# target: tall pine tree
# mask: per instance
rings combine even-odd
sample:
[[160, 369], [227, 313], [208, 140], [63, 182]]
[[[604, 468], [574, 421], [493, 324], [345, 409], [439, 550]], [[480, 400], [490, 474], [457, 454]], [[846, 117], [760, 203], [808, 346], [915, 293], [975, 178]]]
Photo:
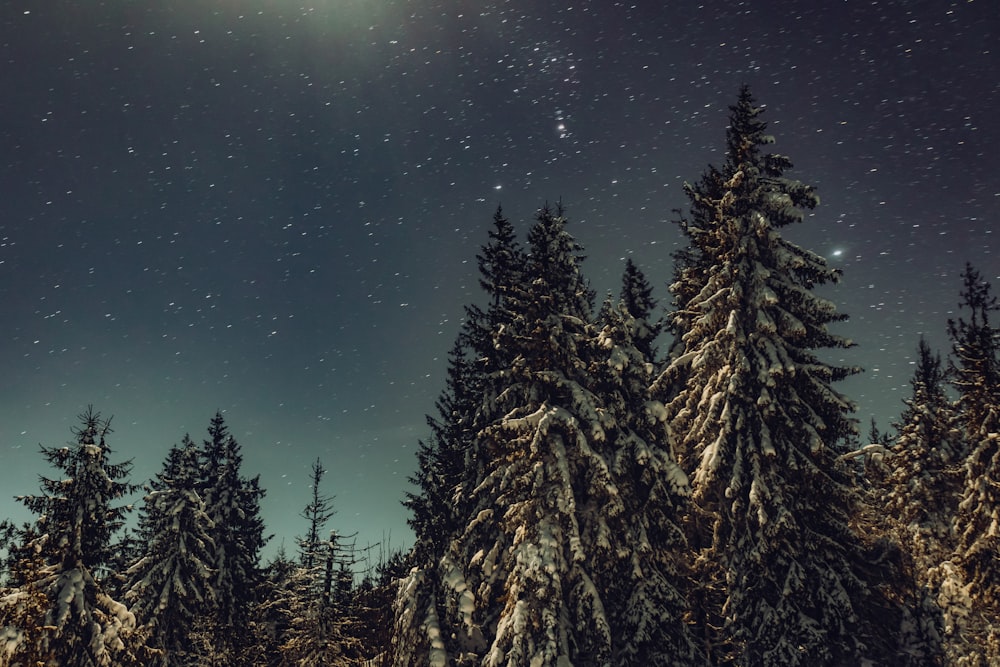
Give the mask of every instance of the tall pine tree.
[[243, 478], [241, 446], [229, 432], [222, 414], [217, 411], [208, 428], [209, 439], [203, 441], [201, 453], [201, 475], [198, 486], [205, 502], [205, 509], [212, 526], [210, 534], [214, 548], [211, 565], [213, 572], [212, 588], [215, 602], [204, 626], [208, 631], [212, 650], [209, 664], [243, 665], [249, 663], [246, 651], [253, 643], [249, 613], [255, 603], [263, 579], [259, 561], [260, 552], [267, 539], [260, 513], [260, 501], [266, 492], [259, 486], [259, 477]]
[[472, 448], [480, 424], [492, 422], [498, 407], [483, 404], [486, 377], [509, 364], [510, 355], [494, 343], [493, 331], [510, 325], [511, 311], [507, 305], [524, 269], [525, 257], [509, 221], [498, 206], [488, 235], [489, 240], [477, 255], [481, 286], [487, 296], [486, 306], [467, 305], [465, 320], [450, 354], [446, 386], [436, 404], [437, 416], [427, 417], [432, 437], [418, 449], [418, 471], [411, 480], [418, 489], [403, 502], [413, 512], [409, 522], [416, 535], [416, 543], [409, 557], [414, 569], [402, 584], [403, 594], [398, 596], [394, 637], [396, 664], [421, 664], [432, 656], [448, 652], [460, 654], [459, 640], [426, 632], [423, 626], [438, 627], [438, 618], [446, 616], [446, 596], [442, 595], [442, 570], [453, 572], [453, 561], [447, 554], [452, 542], [463, 532], [482, 465]]
[[11, 641], [4, 649], [13, 664], [29, 658], [44, 664], [77, 665], [81, 667], [140, 664], [134, 636], [135, 618], [125, 605], [110, 596], [104, 581], [104, 568], [112, 559], [115, 535], [123, 525], [129, 506], [117, 503], [135, 489], [126, 480], [132, 463], [113, 464], [107, 459], [111, 451], [105, 439], [111, 431], [110, 422], [90, 407], [79, 417], [81, 426], [75, 430], [76, 442], [64, 447], [41, 447], [44, 458], [61, 473], [57, 478], [41, 477], [41, 493], [18, 498], [38, 519], [20, 531], [21, 541], [15, 552], [20, 556], [10, 572], [20, 591], [0, 604], [0, 625], [12, 628], [17, 641]]
[[[396, 607], [398, 629], [393, 657], [396, 665], [478, 664], [487, 665], [631, 664], [665, 655], [680, 665], [693, 652], [690, 642], [668, 643], [681, 615], [663, 611], [681, 600], [650, 546], [670, 543], [656, 532], [665, 526], [674, 539], [679, 532], [657, 516], [648, 521], [629, 515], [640, 503], [622, 500], [612, 467], [618, 449], [639, 452], [629, 427], [614, 420], [625, 408], [608, 408], [591, 373], [601, 367], [620, 370], [634, 361], [639, 372], [649, 372], [646, 357], [635, 348], [630, 337], [642, 329], [631, 320], [621, 325], [622, 349], [612, 323], [601, 342], [591, 321], [592, 294], [580, 271], [581, 247], [566, 230], [562, 210], [544, 208], [530, 231], [527, 260], [493, 303], [473, 347], [483, 358], [480, 399], [466, 462], [462, 521], [435, 568], [417, 568], [404, 582]], [[665, 461], [648, 453], [621, 457], [655, 473], [645, 476], [631, 469], [629, 474], [663, 496], [658, 511], [670, 514], [677, 494], [670, 484], [679, 477], [658, 478]], [[643, 382], [605, 379], [604, 388], [625, 384], [644, 392]]]
[[984, 662], [1000, 662], [1000, 629], [994, 620], [1000, 616], [1000, 472], [1000, 330], [990, 319], [999, 307], [990, 285], [970, 264], [964, 270], [960, 306], [963, 316], [948, 322], [952, 346], [952, 362], [953, 383], [959, 394], [957, 405], [964, 428], [968, 452], [965, 461], [965, 477], [956, 520], [957, 546], [954, 559], [960, 569], [967, 595], [959, 595], [953, 601], [955, 606], [967, 606], [967, 626], [955, 632], [958, 639], [964, 634], [969, 638], [969, 644]]
[[296, 665], [311, 665], [332, 667], [357, 664], [360, 654], [360, 642], [350, 634], [351, 620], [348, 607], [350, 602], [338, 594], [337, 580], [343, 556], [338, 536], [333, 532], [328, 539], [323, 537], [325, 525], [333, 515], [331, 498], [322, 494], [321, 485], [325, 470], [318, 459], [312, 466], [310, 476], [311, 499], [300, 515], [309, 523], [305, 536], [298, 539], [299, 551], [299, 563], [290, 569], [280, 587], [272, 589], [272, 598], [264, 603], [262, 611], [270, 615], [276, 611], [280, 619], [279, 639], [283, 664]]
[[900, 655], [899, 665], [916, 665], [939, 664], [943, 646], [943, 631], [946, 623], [939, 607], [941, 580], [950, 568], [945, 562], [950, 558], [954, 543], [953, 523], [962, 482], [962, 436], [952, 403], [945, 392], [945, 372], [939, 355], [933, 353], [922, 337], [918, 345], [916, 366], [911, 381], [912, 393], [896, 426], [898, 435], [891, 444], [887, 477], [883, 481], [884, 503], [876, 508], [883, 522], [904, 548], [907, 582], [897, 588], [900, 595], [908, 595], [912, 621], [904, 623], [901, 641], [908, 649]]
[[732, 660], [737, 665], [854, 665], [864, 656], [886, 657], [864, 624], [874, 612], [874, 592], [859, 568], [865, 557], [862, 541], [850, 524], [858, 498], [851, 479], [838, 461], [855, 426], [850, 414], [854, 405], [831, 386], [855, 370], [828, 365], [814, 351], [849, 346], [850, 342], [830, 332], [827, 325], [844, 319], [831, 303], [812, 293], [815, 286], [838, 281], [838, 274], [822, 258], [783, 239], [779, 229], [803, 219], [803, 211], [818, 204], [813, 188], [783, 176], [792, 165], [786, 157], [763, 151], [772, 141], [749, 89], [744, 87], [731, 111], [725, 166], [706, 175], [707, 187], [687, 190], [697, 224], [687, 224], [689, 266], [694, 273], [671, 286], [676, 301], [670, 324], [681, 336], [681, 347], [655, 385], [666, 405], [683, 468], [692, 476], [693, 498], [701, 514], [692, 539], [702, 571], [706, 605], [715, 606], [711, 590], [725, 590], [717, 606], [702, 617], [705, 648], [713, 662]]
[[964, 423], [969, 449], [966, 465], [965, 486], [959, 506], [958, 529], [958, 557], [966, 576], [982, 600], [991, 604], [1000, 604], [1000, 533], [997, 528], [1000, 511], [1000, 330], [990, 322], [990, 315], [998, 310], [996, 298], [991, 295], [990, 286], [973, 267], [967, 266], [963, 276], [962, 306], [968, 317], [948, 322], [953, 346], [953, 381], [960, 394], [958, 405]]
[[126, 572], [125, 598], [148, 634], [147, 643], [160, 651], [159, 665], [182, 665], [189, 655], [198, 656], [192, 645], [192, 634], [198, 618], [215, 603], [213, 587], [215, 546], [211, 536], [214, 527], [206, 512], [205, 502], [199, 492], [200, 469], [199, 449], [186, 435], [181, 445], [170, 448], [162, 470], [151, 482], [140, 516], [139, 533], [144, 548], [141, 556]]
[[410, 480], [419, 490], [407, 494], [404, 505], [412, 512], [408, 522], [417, 537], [413, 557], [417, 563], [424, 565], [435, 562], [443, 555], [451, 538], [461, 527], [462, 515], [461, 503], [467, 456], [479, 397], [477, 382], [479, 375], [476, 363], [468, 358], [469, 353], [460, 336], [449, 354], [445, 389], [436, 402], [437, 417], [428, 416], [427, 421], [432, 436], [427, 442], [421, 442], [417, 453], [418, 471]]
[[920, 571], [939, 564], [949, 556], [954, 545], [952, 529], [963, 479], [962, 470], [963, 439], [952, 404], [945, 391], [945, 373], [940, 356], [933, 353], [925, 340], [920, 339], [914, 374], [910, 382], [912, 391], [897, 425], [898, 436], [893, 443], [887, 502], [888, 514], [901, 524], [906, 533], [904, 543], [917, 560]]
[[319, 458], [310, 467], [310, 483], [311, 497], [310, 501], [299, 515], [308, 522], [308, 526], [305, 536], [298, 538], [299, 554], [300, 563], [305, 567], [310, 568], [322, 560], [323, 552], [323, 529], [334, 514], [332, 498], [322, 493], [321, 488], [323, 478], [327, 472]]
[[687, 480], [674, 458], [663, 422], [665, 412], [662, 403], [651, 398], [649, 388], [656, 362], [652, 345], [659, 327], [652, 321], [655, 305], [647, 280], [633, 263], [627, 262], [619, 301], [607, 300], [599, 315], [588, 373], [590, 387], [601, 400], [607, 416], [606, 437], [601, 451], [611, 466], [612, 477], [622, 502], [622, 512], [608, 517], [608, 525], [614, 535], [614, 548], [595, 553], [590, 566], [603, 593], [602, 597], [612, 630], [613, 665], [700, 665], [705, 663], [684, 619], [689, 611], [682, 582], [687, 578], [687, 544], [677, 518], [685, 511], [690, 490]]

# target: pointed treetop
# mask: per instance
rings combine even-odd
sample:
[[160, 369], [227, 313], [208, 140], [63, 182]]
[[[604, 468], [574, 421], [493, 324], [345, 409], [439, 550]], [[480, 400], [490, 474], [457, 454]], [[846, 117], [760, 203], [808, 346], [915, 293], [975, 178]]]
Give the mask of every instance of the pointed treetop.
[[755, 100], [748, 86], [744, 84], [741, 88], [735, 105], [730, 106], [730, 124], [727, 130], [727, 157], [730, 165], [736, 165], [745, 162], [755, 162], [759, 154], [759, 146], [773, 142], [765, 133], [768, 124], [758, 118], [765, 109], [756, 105]]
[[493, 218], [493, 228], [488, 233], [489, 241], [476, 256], [480, 272], [480, 286], [489, 296], [494, 305], [498, 305], [509, 287], [514, 282], [516, 273], [522, 266], [521, 253], [513, 226], [503, 213], [499, 204]]
[[112, 417], [103, 419], [100, 413], [95, 411], [92, 405], [88, 405], [86, 410], [77, 417], [82, 426], [73, 428], [73, 432], [79, 445], [98, 445], [103, 449], [108, 449], [105, 440], [106, 435], [113, 432], [110, 425]]
[[948, 320], [948, 331], [952, 346], [952, 356], [950, 363], [953, 386], [958, 390], [970, 435], [979, 430], [996, 403], [1000, 392], [1000, 329], [990, 324], [990, 313], [1000, 310], [996, 296], [991, 295], [991, 286], [971, 264], [967, 264], [962, 276], [963, 285], [959, 307], [968, 315]]
[[628, 257], [622, 279], [622, 288], [620, 297], [630, 315], [637, 319], [650, 319], [656, 307], [656, 301], [652, 295], [652, 287], [641, 270], [635, 264], [632, 259]]

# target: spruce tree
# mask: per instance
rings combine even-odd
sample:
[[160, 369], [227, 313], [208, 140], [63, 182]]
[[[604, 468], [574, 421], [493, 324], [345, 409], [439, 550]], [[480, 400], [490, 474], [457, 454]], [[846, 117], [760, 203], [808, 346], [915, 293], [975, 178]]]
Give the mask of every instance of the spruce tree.
[[481, 286], [487, 296], [486, 307], [466, 306], [466, 318], [450, 353], [446, 387], [436, 403], [437, 415], [427, 417], [432, 438], [420, 444], [418, 451], [418, 471], [411, 481], [417, 488], [403, 503], [413, 512], [409, 521], [416, 535], [416, 543], [409, 557], [413, 569], [402, 584], [395, 608], [394, 649], [396, 664], [421, 664], [437, 651], [444, 652], [446, 639], [450, 644], [449, 653], [460, 654], [462, 649], [450, 637], [437, 635], [430, 638], [424, 626], [438, 627], [438, 618], [446, 615], [441, 570], [453, 571], [452, 559], [447, 556], [448, 549], [465, 529], [473, 491], [481, 474], [482, 463], [471, 448], [481, 424], [492, 422], [498, 407], [483, 403], [486, 378], [509, 365], [510, 353], [494, 343], [493, 332], [510, 325], [511, 311], [508, 304], [524, 269], [525, 257], [511, 224], [498, 205], [486, 243], [477, 255]]
[[459, 337], [449, 354], [445, 389], [436, 402], [437, 416], [427, 416], [427, 423], [431, 431], [431, 439], [420, 442], [417, 454], [418, 471], [410, 480], [419, 490], [407, 494], [404, 505], [412, 512], [408, 522], [417, 537], [413, 556], [417, 563], [425, 565], [435, 562], [442, 556], [451, 538], [461, 529], [462, 513], [461, 502], [466, 464], [466, 455], [470, 444], [475, 412], [479, 402], [477, 382], [478, 373], [475, 362], [468, 358], [468, 351]]
[[144, 547], [142, 554], [126, 571], [126, 599], [147, 633], [149, 645], [161, 651], [159, 664], [178, 665], [196, 654], [191, 637], [198, 618], [215, 603], [213, 586], [215, 545], [211, 536], [214, 526], [206, 512], [205, 502], [199, 491], [200, 470], [199, 448], [186, 435], [181, 445], [170, 448], [162, 470], [151, 482], [140, 516], [139, 533]]
[[651, 398], [649, 389], [655, 364], [651, 346], [657, 326], [649, 322], [655, 307], [648, 285], [638, 268], [629, 262], [626, 268], [621, 297], [616, 303], [608, 299], [599, 315], [588, 374], [594, 393], [601, 397], [608, 423], [602, 453], [611, 465], [612, 477], [622, 502], [622, 512], [608, 516], [608, 525], [613, 535], [613, 548], [594, 553], [590, 566], [603, 593], [602, 597], [612, 630], [613, 665], [703, 665], [704, 659], [685, 620], [689, 610], [683, 583], [687, 577], [687, 545], [678, 520], [686, 508], [690, 487], [672, 454], [664, 423], [665, 412], [662, 403]]
[[523, 268], [524, 257], [516, 237], [514, 227], [504, 215], [501, 206], [498, 206], [493, 218], [494, 227], [488, 233], [489, 241], [476, 256], [480, 277], [480, 285], [489, 298], [488, 309], [492, 309], [494, 316], [502, 313], [501, 307], [505, 298], [509, 296], [519, 273]]
[[902, 625], [901, 642], [905, 649], [900, 655], [899, 665], [939, 664], [943, 650], [943, 633], [946, 623], [939, 607], [941, 580], [950, 567], [941, 565], [949, 559], [954, 545], [953, 523], [963, 476], [961, 472], [962, 437], [952, 404], [945, 391], [945, 372], [939, 355], [934, 353], [922, 337], [918, 345], [916, 366], [911, 381], [912, 393], [896, 427], [898, 434], [890, 445], [886, 477], [883, 481], [884, 502], [875, 510], [904, 549], [907, 581], [896, 587], [899, 594], [908, 597], [908, 621]]
[[1000, 535], [997, 528], [1000, 521], [1000, 330], [991, 321], [991, 314], [998, 310], [997, 299], [991, 295], [991, 287], [970, 264], [964, 271], [960, 306], [964, 316], [948, 322], [952, 345], [952, 381], [959, 394], [957, 405], [966, 440], [965, 477], [956, 520], [957, 546], [954, 559], [960, 570], [967, 595], [958, 595], [952, 600], [954, 607], [966, 607], [967, 627], [957, 629], [956, 636], [968, 635], [970, 645], [983, 661], [1000, 661], [1000, 630], [994, 620], [1000, 616]]
[[641, 271], [629, 257], [622, 278], [622, 286], [619, 299], [623, 310], [631, 320], [631, 326], [636, 327], [630, 336], [633, 344], [644, 357], [647, 363], [654, 363], [656, 359], [655, 343], [663, 328], [660, 318], [655, 315], [657, 304], [652, 295], [652, 286]]
[[945, 372], [939, 355], [934, 354], [925, 340], [920, 339], [914, 374], [910, 382], [912, 393], [896, 427], [898, 434], [891, 448], [892, 453], [887, 504], [888, 514], [898, 521], [906, 532], [905, 544], [917, 560], [919, 569], [924, 569], [939, 564], [950, 554], [953, 547], [952, 526], [957, 507], [960, 489], [964, 476], [960, 475], [963, 449], [962, 438], [951, 401], [945, 392]]
[[500, 416], [479, 431], [477, 445], [483, 473], [475, 489], [470, 524], [453, 548], [457, 561], [445, 580], [459, 595], [469, 592], [472, 598], [456, 609], [460, 627], [482, 629], [482, 664], [555, 664], [565, 660], [602, 664], [610, 659], [611, 644], [610, 629], [600, 596], [587, 566], [588, 550], [606, 548], [609, 532], [602, 524], [602, 511], [612, 511], [618, 503], [611, 486], [608, 464], [592, 446], [603, 434], [597, 400], [582, 383], [585, 367], [581, 354], [587, 342], [591, 294], [579, 270], [581, 246], [566, 232], [562, 213], [545, 208], [530, 231], [526, 276], [510, 296], [511, 324], [494, 330], [495, 346], [514, 356], [509, 367], [491, 375], [484, 403], [497, 406]]
[[310, 483], [311, 497], [310, 501], [299, 515], [309, 523], [305, 536], [298, 538], [299, 556], [300, 563], [307, 568], [311, 568], [322, 560], [323, 545], [324, 541], [322, 537], [324, 527], [334, 514], [332, 497], [322, 494], [321, 487], [323, 478], [327, 471], [323, 466], [321, 460], [317, 458], [310, 468]]
[[44, 620], [50, 604], [47, 594], [33, 585], [34, 578], [46, 568], [45, 558], [31, 547], [32, 526], [28, 525], [19, 527], [5, 521], [2, 547], [5, 551], [8, 569], [5, 585], [0, 585], [0, 666], [45, 664], [57, 656], [48, 647], [47, 637], [49, 632]]
[[511, 359], [506, 350], [496, 346], [493, 334], [497, 330], [510, 325], [511, 310], [508, 306], [516, 287], [522, 280], [527, 258], [516, 236], [513, 226], [499, 205], [493, 217], [493, 226], [488, 233], [488, 241], [476, 256], [479, 275], [479, 283], [488, 299], [485, 308], [472, 304], [465, 307], [465, 319], [456, 344], [468, 350], [474, 363], [475, 375], [484, 376], [506, 366]]
[[998, 351], [1000, 331], [991, 321], [991, 314], [1000, 310], [996, 297], [991, 294], [991, 286], [971, 264], [967, 264], [962, 275], [963, 286], [960, 295], [959, 307], [966, 316], [948, 320], [948, 332], [953, 347], [950, 362], [952, 384], [959, 393], [958, 406], [971, 447], [981, 434], [996, 426], [997, 398], [1000, 386], [1000, 355]]
[[[851, 342], [830, 332], [827, 326], [845, 319], [830, 302], [812, 293], [815, 286], [836, 282], [840, 276], [824, 259], [781, 238], [780, 228], [798, 222], [819, 202], [813, 188], [783, 176], [792, 163], [784, 156], [763, 152], [772, 141], [749, 89], [744, 87], [731, 111], [725, 166], [705, 177], [712, 185], [689, 195], [698, 225], [686, 228], [695, 275], [671, 286], [676, 302], [670, 325], [682, 334], [681, 347], [654, 386], [666, 407], [683, 469], [691, 475], [698, 522], [691, 533], [706, 592], [702, 634], [710, 660], [745, 665], [854, 665], [865, 656], [884, 657], [887, 650], [866, 625], [879, 610], [875, 592], [858, 565], [864, 561], [864, 544], [851, 525], [859, 497], [839, 457], [846, 453], [843, 444], [854, 431], [853, 404], [832, 387], [856, 369], [829, 365], [817, 357], [816, 350], [849, 347]], [[710, 591], [725, 590], [718, 607]], [[878, 619], [881, 627], [893, 619]]]
[[262, 583], [259, 589], [260, 599], [254, 610], [255, 642], [250, 652], [253, 658], [251, 663], [255, 665], [271, 665], [275, 666], [283, 664], [281, 647], [291, 614], [292, 596], [288, 593], [292, 588], [290, 581], [295, 570], [300, 566], [299, 559], [288, 555], [282, 543], [278, 548], [275, 555], [262, 569]]
[[211, 664], [243, 665], [248, 663], [246, 650], [253, 645], [249, 612], [254, 608], [263, 578], [259, 562], [260, 552], [266, 541], [259, 503], [265, 492], [259, 485], [259, 477], [243, 478], [241, 446], [229, 432], [223, 416], [218, 411], [212, 419], [208, 430], [209, 439], [203, 441], [201, 452], [201, 473], [199, 489], [204, 499], [207, 514], [212, 526], [210, 535], [214, 548], [211, 565], [213, 572], [212, 589], [215, 602], [204, 625], [212, 647]]
[[360, 650], [359, 641], [350, 635], [349, 600], [342, 599], [337, 592], [337, 580], [343, 556], [337, 533], [331, 533], [329, 539], [323, 537], [326, 524], [333, 515], [332, 499], [321, 492], [322, 480], [326, 472], [318, 458], [311, 467], [310, 476], [311, 499], [299, 515], [307, 521], [306, 535], [298, 539], [299, 557], [297, 564], [290, 564], [279, 585], [270, 587], [270, 597], [260, 608], [264, 614], [275, 617], [283, 664], [332, 666], [355, 664]]
[[[670, 522], [640, 511], [639, 503], [622, 499], [612, 468], [618, 449], [647, 454], [621, 456], [654, 474], [629, 470], [630, 479], [639, 479], [663, 497], [657, 511], [670, 515], [677, 493], [671, 484], [680, 477], [657, 476], [666, 466], [660, 455], [636, 448], [630, 426], [614, 421], [626, 411], [617, 404], [612, 410], [597, 391], [624, 383], [614, 378], [625, 358], [648, 374], [647, 358], [635, 348], [632, 335], [644, 336], [642, 328], [630, 319], [620, 327], [626, 350], [612, 342], [619, 334], [612, 324], [601, 342], [591, 321], [592, 293], [581, 273], [582, 249], [568, 232], [562, 210], [543, 208], [529, 234], [527, 260], [492, 303], [490, 317], [484, 318], [476, 350], [483, 355], [480, 398], [466, 460], [462, 524], [434, 568], [416, 568], [403, 583], [397, 602], [394, 665], [459, 664], [494, 665], [631, 664], [665, 655], [682, 665], [692, 649], [690, 642], [669, 643], [685, 634], [678, 615], [667, 612], [681, 600], [652, 546], [669, 545], [678, 531], [655, 532]], [[645, 391], [645, 380], [626, 380], [629, 390]], [[613, 369], [599, 386], [593, 375], [600, 368]]]
[[44, 458], [61, 473], [57, 478], [41, 477], [41, 493], [17, 498], [37, 517], [33, 525], [22, 528], [11, 575], [19, 590], [0, 604], [0, 621], [21, 638], [5, 647], [13, 664], [29, 658], [48, 664], [77, 665], [81, 667], [140, 664], [135, 632], [135, 618], [125, 605], [109, 596], [102, 572], [112, 558], [115, 535], [123, 525], [129, 506], [117, 503], [135, 489], [126, 480], [132, 463], [112, 464], [108, 459], [111, 450], [105, 439], [111, 431], [110, 422], [90, 407], [79, 418], [82, 425], [75, 430], [76, 442], [64, 447], [41, 447]]
[[696, 183], [683, 183], [684, 191], [689, 203], [688, 212], [675, 211], [678, 215], [675, 221], [686, 243], [678, 250], [673, 253], [673, 276], [670, 286], [673, 308], [667, 325], [675, 336], [674, 349], [678, 350], [684, 335], [690, 327], [690, 321], [685, 306], [698, 295], [707, 281], [714, 255], [710, 239], [719, 221], [719, 205], [726, 190], [725, 183], [735, 172], [736, 164], [728, 161], [722, 170], [710, 165]]

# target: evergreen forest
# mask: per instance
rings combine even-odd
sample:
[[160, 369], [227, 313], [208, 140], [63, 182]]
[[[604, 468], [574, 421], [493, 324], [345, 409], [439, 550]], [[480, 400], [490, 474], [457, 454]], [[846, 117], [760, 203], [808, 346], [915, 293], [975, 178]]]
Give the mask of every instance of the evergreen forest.
[[786, 239], [782, 232], [819, 204], [814, 187], [789, 177], [790, 159], [772, 151], [762, 108], [745, 86], [730, 109], [724, 160], [684, 187], [689, 206], [674, 217], [684, 244], [673, 256], [674, 276], [662, 297], [631, 260], [624, 265], [620, 293], [598, 302], [582, 269], [584, 254], [561, 203], [541, 208], [523, 239], [499, 207], [477, 255], [482, 301], [469, 304], [449, 355], [446, 381], [434, 405], [405, 500], [416, 542], [408, 551], [365, 555], [332, 528], [333, 498], [323, 493], [324, 464], [313, 463], [295, 548], [264, 563], [260, 554], [269, 537], [259, 511], [266, 490], [244, 469], [241, 447], [218, 412], [200, 441], [187, 437], [172, 447], [154, 478], [137, 485], [113, 451], [111, 421], [92, 408], [81, 414], [69, 446], [40, 448], [50, 472], [35, 490], [13, 490], [35, 520], [0, 523], [0, 667], [143, 665], [476, 667], [962, 665], [1000, 665], [1000, 305], [979, 270], [967, 264], [955, 289], [958, 310], [941, 325], [951, 344], [942, 354], [918, 338], [910, 392], [887, 433], [857, 421], [854, 403], [836, 385], [862, 369], [828, 362], [853, 344], [832, 326], [848, 318], [817, 290], [841, 278], [824, 258]]

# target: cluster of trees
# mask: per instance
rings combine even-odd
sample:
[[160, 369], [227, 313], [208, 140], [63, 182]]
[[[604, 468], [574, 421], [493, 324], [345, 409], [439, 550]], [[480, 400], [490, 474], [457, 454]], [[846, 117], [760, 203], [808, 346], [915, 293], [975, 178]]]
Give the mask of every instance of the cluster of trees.
[[[947, 324], [953, 347], [946, 366], [921, 340], [910, 399], [891, 436], [872, 428], [868, 443], [860, 439], [853, 403], [833, 386], [859, 369], [827, 362], [853, 344], [830, 326], [847, 318], [815, 290], [840, 278], [824, 259], [782, 238], [781, 229], [798, 222], [819, 202], [813, 188], [788, 177], [789, 159], [766, 150], [772, 139], [749, 90], [743, 89], [731, 112], [725, 161], [685, 188], [690, 207], [677, 218], [686, 243], [677, 254], [666, 319], [657, 316], [650, 285], [635, 266], [627, 262], [621, 293], [597, 308], [581, 271], [582, 249], [568, 232], [562, 208], [540, 210], [523, 249], [500, 209], [478, 260], [487, 305], [471, 307], [450, 358], [448, 379], [418, 456], [417, 491], [407, 499], [417, 540], [396, 601], [391, 663], [400, 667], [564, 665], [1000, 665], [1000, 374], [1000, 330], [990, 320], [998, 307], [988, 284], [970, 265], [963, 274], [961, 316]], [[662, 325], [673, 335], [662, 358], [654, 347]]]
[[332, 500], [320, 492], [324, 469], [318, 460], [311, 469], [312, 498], [301, 514], [308, 527], [293, 560], [282, 551], [264, 567], [259, 554], [267, 539], [258, 507], [264, 492], [256, 478], [243, 477], [241, 448], [218, 413], [211, 421], [207, 438], [199, 446], [188, 437], [169, 451], [161, 471], [147, 484], [135, 533], [122, 529], [130, 507], [124, 500], [137, 489], [126, 480], [132, 465], [110, 463], [110, 421], [90, 408], [81, 416], [75, 442], [65, 447], [41, 449], [60, 476], [42, 479], [40, 494], [18, 497], [38, 518], [22, 527], [4, 521], [0, 541], [5, 555], [3, 584], [0, 588], [0, 665], [148, 666], [357, 665], [387, 642], [379, 628], [389, 627], [393, 572], [400, 568], [400, 555], [382, 560], [374, 572], [355, 586], [355, 549], [335, 533], [324, 535], [324, 527], [332, 515]]
[[[91, 410], [84, 414], [75, 445], [42, 451], [62, 476], [42, 481], [41, 495], [20, 498], [37, 517], [33, 524], [3, 527], [6, 578], [0, 591], [0, 664], [347, 665], [534, 667], [578, 665], [987, 665], [1000, 663], [1000, 332], [990, 319], [999, 308], [987, 282], [969, 265], [962, 276], [960, 315], [946, 324], [953, 348], [945, 362], [920, 340], [910, 396], [892, 434], [872, 430], [862, 441], [850, 401], [833, 386], [858, 370], [824, 360], [852, 343], [830, 329], [846, 317], [814, 290], [840, 278], [823, 258], [787, 241], [780, 232], [819, 202], [811, 187], [787, 177], [789, 159], [766, 151], [772, 140], [749, 90], [743, 89], [731, 112], [725, 161], [685, 188], [690, 207], [677, 221], [687, 243], [677, 254], [666, 317], [660, 317], [650, 284], [634, 264], [626, 262], [621, 293], [598, 306], [581, 269], [583, 248], [570, 234], [562, 206], [541, 208], [523, 246], [500, 208], [478, 259], [485, 304], [471, 305], [449, 357], [447, 380], [419, 452], [413, 492], [406, 497], [416, 541], [411, 551], [388, 558], [358, 586], [353, 583], [354, 554], [336, 534], [323, 536], [333, 505], [320, 491], [324, 468], [316, 462], [297, 556], [259, 565], [266, 531], [259, 517], [260, 485], [242, 475], [240, 449], [217, 414], [200, 446], [187, 438], [172, 450], [146, 492], [135, 536], [123, 535], [129, 466], [108, 462], [107, 423]], [[656, 349], [664, 328], [673, 336], [665, 354]]]

